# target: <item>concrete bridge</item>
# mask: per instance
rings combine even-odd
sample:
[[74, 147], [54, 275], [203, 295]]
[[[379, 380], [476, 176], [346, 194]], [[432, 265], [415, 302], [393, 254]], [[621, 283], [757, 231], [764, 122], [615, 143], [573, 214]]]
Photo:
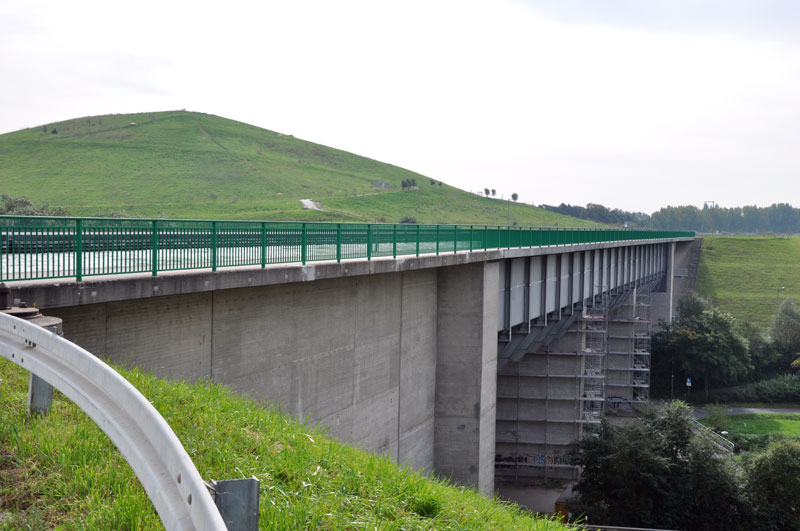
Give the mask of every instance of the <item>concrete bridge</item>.
[[208, 269], [96, 277], [84, 281], [51, 279], [9, 282], [15, 297], [64, 320], [64, 336], [92, 352], [115, 362], [138, 365], [161, 376], [193, 380], [205, 377], [298, 416], [328, 426], [332, 435], [411, 466], [492, 494], [496, 476], [511, 478], [536, 475], [568, 475], [573, 471], [563, 458], [569, 444], [608, 407], [620, 408], [646, 399], [649, 374], [648, 323], [658, 318], [670, 319], [679, 293], [690, 280], [680, 273], [691, 265], [694, 236], [656, 233], [630, 240], [621, 233], [614, 241], [549, 244], [530, 247], [460, 250], [457, 242], [449, 253], [324, 260], [318, 262], [244, 266], [216, 271]]

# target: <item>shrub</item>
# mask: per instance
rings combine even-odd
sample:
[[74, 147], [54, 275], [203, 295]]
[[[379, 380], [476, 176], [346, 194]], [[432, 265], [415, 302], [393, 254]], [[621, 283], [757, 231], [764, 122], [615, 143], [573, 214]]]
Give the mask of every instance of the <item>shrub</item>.
[[400, 223], [407, 224], [416, 224], [417, 222], [416, 218], [414, 217], [408, 216], [404, 216], [404, 217], [400, 219]]
[[800, 374], [783, 374], [770, 379], [764, 380], [750, 384], [744, 386], [736, 392], [735, 397], [736, 401], [751, 402], [791, 402], [800, 401]]

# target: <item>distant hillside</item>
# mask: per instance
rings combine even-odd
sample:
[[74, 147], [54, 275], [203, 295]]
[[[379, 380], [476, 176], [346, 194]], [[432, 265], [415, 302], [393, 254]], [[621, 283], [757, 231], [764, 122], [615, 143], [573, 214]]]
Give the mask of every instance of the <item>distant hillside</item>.
[[777, 309], [778, 289], [785, 286], [780, 298], [791, 297], [796, 301], [800, 300], [800, 237], [783, 238], [705, 237], [703, 245], [697, 287], [698, 293], [711, 299], [722, 309], [763, 329], [768, 326]]
[[[135, 216], [198, 218], [375, 221], [397, 222], [406, 217], [422, 222], [506, 224], [508, 219], [508, 202], [479, 197], [405, 169], [246, 124], [202, 113], [178, 111], [152, 113], [86, 117], [0, 135], [0, 193], [66, 208], [73, 215], [105, 215], [113, 213]], [[511, 223], [546, 226], [593, 226], [597, 223], [579, 220], [523, 204], [511, 204]], [[303, 210], [300, 199], [310, 199], [321, 204], [322, 210]], [[403, 182], [415, 181], [416, 186], [403, 187]]]

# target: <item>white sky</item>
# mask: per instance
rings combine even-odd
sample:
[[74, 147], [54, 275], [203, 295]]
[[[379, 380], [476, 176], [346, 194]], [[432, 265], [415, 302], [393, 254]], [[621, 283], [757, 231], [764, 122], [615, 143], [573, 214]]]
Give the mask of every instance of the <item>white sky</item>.
[[142, 0], [123, 4], [116, 2], [0, 0], [0, 133], [86, 115], [182, 109], [213, 113], [398, 165], [468, 190], [495, 188], [502, 194], [519, 193], [521, 201], [550, 204], [598, 202], [610, 207], [651, 212], [669, 204], [701, 204], [710, 199], [724, 206], [789, 202], [800, 207], [800, 19], [800, 3], [789, 0], [637, 0], [348, 1], [179, 2]]

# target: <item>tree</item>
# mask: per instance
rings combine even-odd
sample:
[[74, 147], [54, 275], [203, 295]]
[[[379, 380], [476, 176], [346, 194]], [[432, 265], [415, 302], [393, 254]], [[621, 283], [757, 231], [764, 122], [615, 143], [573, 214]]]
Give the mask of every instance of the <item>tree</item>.
[[746, 465], [749, 487], [760, 519], [766, 520], [765, 528], [779, 530], [800, 530], [800, 441], [787, 441], [772, 444], [765, 452], [758, 454]]
[[402, 190], [405, 191], [409, 185], [408, 180], [404, 179], [401, 184]]
[[491, 193], [490, 190], [491, 189], [485, 188], [484, 191], [485, 196], [488, 197], [489, 197], [490, 193]]
[[8, 215], [31, 216], [68, 216], [67, 210], [62, 207], [50, 207], [45, 203], [37, 206], [27, 198], [22, 196], [18, 197], [12, 197], [4, 193], [0, 198], [0, 214]]
[[679, 318], [669, 324], [662, 322], [662, 330], [653, 336], [653, 358], [662, 358], [661, 362], [653, 367], [655, 378], [665, 377], [663, 359], [668, 358], [674, 363], [682, 377], [689, 377], [702, 381], [707, 398], [711, 386], [735, 383], [745, 376], [752, 368], [747, 340], [740, 333], [733, 316], [714, 307], [706, 300], [690, 292], [678, 304]]
[[437, 183], [436, 182], [434, 179], [430, 179], [430, 185], [433, 186]]
[[517, 193], [512, 193], [511, 197], [514, 202], [516, 202], [517, 201], [519, 196], [518, 195]]
[[493, 197], [496, 196], [496, 191], [497, 190], [493, 189], [491, 190], [491, 194]]
[[792, 299], [786, 298], [780, 306], [770, 325], [769, 334], [778, 352], [789, 361], [795, 359], [800, 353], [800, 313]]
[[590, 523], [603, 523], [619, 526], [683, 529], [751, 529], [748, 524], [754, 520], [743, 485], [730, 458], [721, 458], [711, 444], [693, 431], [690, 408], [677, 400], [655, 409], [644, 410], [631, 426], [615, 428], [604, 420], [596, 436], [588, 436], [579, 441], [572, 456], [573, 462], [583, 468], [580, 480], [574, 489], [580, 496]]

